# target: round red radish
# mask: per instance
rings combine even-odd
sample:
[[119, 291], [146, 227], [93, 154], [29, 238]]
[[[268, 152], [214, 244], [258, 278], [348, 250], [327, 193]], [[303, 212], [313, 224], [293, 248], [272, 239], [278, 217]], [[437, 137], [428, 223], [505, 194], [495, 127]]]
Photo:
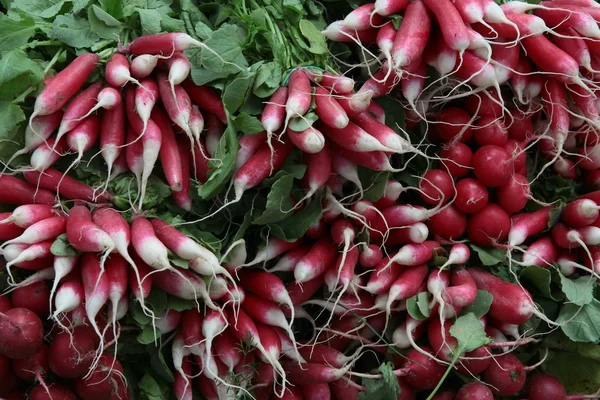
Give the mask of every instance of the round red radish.
[[525, 384], [526, 378], [526, 374], [522, 362], [514, 355], [509, 353], [495, 357], [495, 359], [483, 374], [484, 381], [492, 386], [495, 394], [502, 396], [511, 396], [516, 394], [522, 390]]
[[41, 348], [32, 356], [22, 359], [13, 360], [12, 366], [13, 370], [18, 377], [24, 381], [33, 382], [37, 379], [45, 378], [49, 370], [48, 355], [48, 345], [43, 344]]
[[12, 294], [12, 302], [14, 306], [28, 309], [32, 311], [40, 317], [46, 317], [49, 313], [49, 308], [50, 290], [47, 284], [43, 281], [38, 281], [29, 285], [15, 289]]
[[491, 145], [487, 145], [480, 148], [474, 153], [472, 163], [474, 173], [478, 180], [487, 186], [496, 187], [506, 184], [510, 178], [513, 170], [513, 163], [511, 160], [511, 155], [502, 147]]
[[10, 371], [11, 367], [11, 361], [8, 357], [1, 354], [0, 355], [0, 382], [4, 376]]
[[476, 122], [476, 128], [474, 128], [474, 139], [479, 146], [491, 145], [504, 146], [508, 139], [508, 131], [501, 119], [491, 116], [487, 116], [480, 119]]
[[489, 387], [482, 383], [478, 382], [473, 382], [466, 384], [459, 389], [454, 400], [494, 400], [494, 396], [492, 392]]
[[502, 101], [499, 100], [498, 93], [494, 90], [484, 92], [471, 95], [467, 97], [465, 106], [470, 115], [476, 115], [482, 117], [488, 116], [497, 117], [502, 116]]
[[519, 171], [526, 167], [526, 155], [520, 142], [513, 139], [508, 139], [504, 145], [503, 144], [504, 149], [508, 152], [511, 157], [515, 157], [513, 161], [513, 167], [514, 171]]
[[441, 142], [448, 142], [452, 140], [464, 130], [460, 139], [460, 142], [469, 143], [473, 135], [471, 126], [469, 126], [471, 118], [467, 112], [459, 108], [454, 107], [450, 107], [441, 111], [437, 116], [437, 122], [435, 125], [435, 133]]
[[487, 347], [481, 347], [473, 351], [464, 354], [465, 359], [461, 359], [457, 364], [457, 373], [467, 376], [478, 375], [487, 369], [492, 361], [492, 357], [486, 348]]
[[515, 108], [511, 110], [512, 119], [507, 116], [506, 121], [506, 125], [508, 126], [508, 130], [509, 138], [522, 142], [532, 136], [534, 131], [534, 128], [531, 116], [522, 112], [521, 110]]
[[455, 394], [453, 391], [449, 390], [445, 390], [443, 391], [437, 392], [433, 398], [430, 400], [454, 400]]
[[[438, 383], [444, 374], [446, 367], [436, 362], [430, 357], [423, 354], [418, 351], [413, 349], [407, 354], [406, 358], [401, 359], [401, 364], [406, 374], [404, 378], [413, 388], [420, 390], [429, 390], [434, 388]], [[421, 349], [430, 354], [434, 353], [428, 346], [423, 346]], [[398, 358], [394, 356], [396, 360]]]
[[99, 343], [97, 335], [91, 327], [81, 326], [74, 329], [72, 333], [63, 331], [56, 336], [52, 342], [49, 349], [49, 360], [50, 368], [57, 376], [65, 378], [76, 378], [81, 377], [87, 374], [90, 367], [96, 354], [96, 349]]
[[472, 162], [473, 153], [469, 147], [463, 143], [459, 142], [449, 147], [444, 147], [440, 152], [440, 158], [442, 158], [441, 164], [446, 168], [452, 177], [457, 178], [463, 177], [469, 173]]
[[414, 400], [415, 398], [415, 391], [413, 387], [402, 377], [398, 377], [398, 382], [400, 389], [400, 394], [398, 398], [395, 400]]
[[440, 169], [431, 169], [423, 175], [419, 184], [419, 188], [421, 189], [420, 195], [423, 200], [424, 201], [429, 204], [437, 204], [441, 201], [445, 203], [449, 201], [454, 196], [454, 185], [452, 177], [447, 172]]
[[432, 347], [437, 357], [448, 362], [452, 360], [454, 353], [458, 346], [457, 340], [450, 333], [450, 328], [452, 327], [452, 323], [449, 319], [444, 321], [444, 335], [442, 335], [442, 324], [439, 318], [432, 318], [427, 327], [428, 342]]
[[12, 301], [11, 303], [11, 298], [6, 295], [2, 295], [1, 297], [0, 295], [0, 313], [4, 313], [12, 308], [13, 308]]
[[112, 394], [121, 393], [126, 386], [126, 382], [123, 373], [123, 369], [119, 361], [115, 359], [112, 355], [106, 353], [101, 356], [97, 368], [86, 378], [79, 378], [74, 380], [73, 387], [78, 396], [85, 400], [94, 400], [111, 399]]
[[29, 391], [28, 396], [28, 400], [77, 400], [76, 395], [64, 385], [57, 383], [52, 384], [48, 385], [48, 393], [43, 386], [38, 384]]
[[486, 205], [483, 209], [471, 216], [468, 221], [467, 234], [470, 240], [477, 245], [489, 245], [495, 242], [502, 242], [508, 235], [511, 226], [510, 219], [505, 210], [496, 204], [491, 203]]
[[476, 213], [482, 209], [488, 202], [489, 195], [486, 187], [482, 183], [475, 179], [470, 178], [466, 178], [459, 181], [456, 185], [457, 196], [453, 205], [461, 211], [468, 214]]
[[459, 210], [453, 205], [449, 205], [433, 216], [429, 219], [428, 226], [431, 234], [442, 239], [449, 240], [453, 239], [457, 240], [465, 233], [467, 226], [467, 219], [464, 213]]
[[42, 345], [43, 335], [43, 327], [40, 318], [30, 310], [23, 308], [13, 308], [0, 315], [0, 353], [5, 355], [13, 359], [26, 358], [36, 353]]
[[551, 375], [543, 373], [538, 373], [528, 378], [527, 385], [525, 391], [526, 395], [529, 400], [562, 400], [567, 399], [567, 396], [565, 388], [562, 382], [557, 378]]
[[511, 214], [516, 213], [524, 209], [530, 197], [530, 188], [528, 179], [521, 175], [516, 174], [512, 175], [508, 183], [498, 188], [497, 189], [497, 199], [498, 203], [507, 213]]
[[17, 390], [17, 388], [23, 383], [18, 378], [13, 372], [9, 370], [9, 371], [0, 377], [0, 381], [3, 385], [0, 385], [0, 396], [10, 393]]

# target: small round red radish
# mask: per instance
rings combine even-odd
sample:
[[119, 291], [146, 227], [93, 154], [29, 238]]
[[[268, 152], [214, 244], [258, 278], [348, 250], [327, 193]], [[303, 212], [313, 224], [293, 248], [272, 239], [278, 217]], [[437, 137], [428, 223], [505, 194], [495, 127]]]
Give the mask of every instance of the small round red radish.
[[123, 375], [123, 369], [119, 361], [108, 353], [104, 353], [100, 358], [97, 366], [91, 374], [86, 378], [78, 378], [73, 383], [74, 389], [78, 396], [84, 400], [91, 400], [112, 399], [114, 394], [121, 393], [126, 386], [126, 382]]
[[513, 165], [513, 170], [517, 172], [521, 170], [526, 167], [526, 155], [523, 151], [523, 147], [520, 142], [513, 139], [508, 139], [504, 145], [504, 149], [514, 158]]
[[421, 189], [420, 195], [423, 200], [424, 201], [429, 204], [438, 204], [440, 201], [444, 203], [448, 202], [453, 197], [454, 191], [454, 185], [452, 177], [445, 171], [440, 169], [431, 169], [423, 175], [419, 184], [419, 188]]
[[14, 307], [26, 308], [32, 311], [40, 317], [46, 317], [49, 313], [49, 308], [50, 290], [47, 284], [43, 281], [38, 281], [28, 285], [15, 289], [12, 294], [12, 302]]
[[458, 239], [463, 235], [467, 228], [467, 219], [464, 213], [459, 210], [453, 205], [449, 205], [433, 216], [429, 220], [428, 225], [430, 233], [445, 240]]
[[512, 119], [508, 117], [506, 118], [506, 122], [508, 129], [509, 138], [516, 140], [520, 142], [525, 140], [532, 136], [534, 131], [534, 128], [531, 116], [530, 114], [526, 114], [516, 108], [511, 110]]
[[453, 323], [449, 320], [445, 320], [443, 325], [444, 327], [444, 333], [442, 336], [442, 324], [439, 318], [432, 318], [427, 327], [427, 335], [429, 344], [431, 345], [437, 357], [445, 361], [451, 361], [458, 346], [457, 340], [450, 333], [450, 329]]
[[49, 371], [48, 352], [48, 346], [44, 343], [41, 348], [36, 353], [29, 357], [21, 359], [13, 360], [12, 367], [14, 373], [21, 379], [28, 382], [41, 381], [43, 380]]
[[50, 369], [58, 376], [64, 378], [74, 378], [81, 377], [87, 374], [90, 367], [96, 354], [96, 349], [99, 339], [91, 327], [81, 326], [74, 329], [72, 333], [64, 331], [56, 335], [49, 348], [49, 359]]
[[557, 378], [551, 375], [543, 373], [538, 373], [528, 378], [525, 393], [529, 400], [562, 400], [567, 399], [567, 396], [565, 388], [562, 382]]
[[473, 153], [468, 146], [461, 142], [457, 142], [449, 147], [444, 147], [440, 152], [440, 158], [442, 158], [441, 164], [446, 168], [452, 177], [457, 178], [463, 177], [469, 173], [472, 162]]
[[461, 359], [457, 364], [457, 371], [459, 374], [467, 376], [478, 375], [485, 371], [493, 361], [491, 355], [485, 347], [481, 347], [477, 349], [464, 354], [465, 359]]
[[[420, 390], [424, 390], [433, 389], [438, 383], [444, 374], [447, 367], [436, 362], [429, 356], [425, 355], [418, 351], [413, 349], [407, 354], [406, 359], [402, 359], [401, 362], [405, 375], [404, 379], [414, 388]], [[434, 353], [428, 346], [423, 346], [421, 349], [430, 354]]]
[[509, 182], [501, 187], [497, 188], [497, 199], [498, 203], [507, 213], [512, 214], [520, 211], [524, 209], [530, 197], [530, 187], [528, 179], [522, 175], [515, 174], [511, 176]]
[[471, 95], [467, 97], [465, 105], [470, 115], [476, 115], [482, 117], [488, 116], [497, 117], [502, 116], [502, 101], [498, 97], [498, 93], [494, 90], [488, 91]]
[[0, 295], [0, 313], [4, 313], [12, 308], [13, 308], [12, 301], [11, 303], [11, 298], [6, 295]]
[[480, 146], [491, 145], [502, 146], [508, 141], [508, 131], [502, 120], [491, 116], [487, 116], [480, 119], [476, 122], [476, 128], [473, 129], [475, 142]]
[[43, 335], [43, 328], [41, 320], [36, 314], [29, 310], [24, 308], [13, 308], [0, 315], [0, 353], [5, 355], [13, 359], [26, 358], [36, 353], [42, 345]]
[[468, 221], [467, 234], [470, 240], [477, 245], [489, 245], [495, 242], [502, 242], [508, 235], [511, 225], [510, 219], [505, 210], [496, 204], [491, 203], [486, 205], [483, 209], [471, 216]]
[[467, 384], [466, 384], [460, 388], [455, 397], [454, 400], [494, 400], [494, 396], [492, 392], [489, 387], [482, 383], [478, 382], [472, 382]]
[[28, 396], [28, 400], [77, 400], [77, 396], [70, 390], [65, 386], [61, 384], [57, 383], [52, 384], [48, 385], [48, 390], [39, 384], [34, 387], [29, 391]]
[[489, 196], [487, 188], [482, 183], [475, 179], [470, 178], [466, 178], [459, 181], [456, 185], [457, 196], [453, 205], [461, 211], [468, 214], [476, 213], [482, 209], [488, 202]]
[[509, 353], [495, 357], [495, 359], [483, 374], [484, 381], [492, 386], [495, 394], [502, 396], [511, 396], [516, 394], [522, 390], [525, 384], [526, 378], [526, 373], [523, 364], [515, 355]]
[[449, 142], [457, 136], [463, 131], [459, 141], [463, 143], [469, 143], [473, 135], [471, 126], [469, 125], [471, 118], [467, 112], [459, 108], [454, 107], [450, 107], [441, 111], [437, 116], [437, 120], [434, 131], [438, 139], [443, 142]]
[[495, 187], [501, 186], [507, 183], [513, 171], [513, 163], [511, 160], [511, 156], [504, 148], [493, 145], [487, 145], [478, 149], [473, 156], [472, 164], [475, 176], [486, 186]]

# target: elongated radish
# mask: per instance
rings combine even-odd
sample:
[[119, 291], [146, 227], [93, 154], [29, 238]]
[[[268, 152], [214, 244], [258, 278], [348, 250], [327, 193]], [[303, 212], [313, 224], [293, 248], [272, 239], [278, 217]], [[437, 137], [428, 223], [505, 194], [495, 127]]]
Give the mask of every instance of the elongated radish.
[[121, 147], [124, 143], [125, 139], [126, 126], [125, 117], [125, 102], [121, 100], [117, 105], [104, 111], [103, 115], [100, 121], [100, 126], [99, 145], [101, 150], [101, 154], [107, 166], [107, 181], [105, 187], [107, 187], [112, 177], [113, 166], [121, 153]]
[[376, 39], [377, 31], [375, 28], [358, 31], [349, 29], [344, 25], [343, 21], [335, 21], [330, 24], [321, 32], [327, 39], [338, 42], [349, 43], [353, 43], [358, 42], [364, 45], [375, 43]]
[[41, 93], [37, 96], [32, 115], [30, 116], [29, 125], [32, 126], [32, 122], [38, 115], [42, 116], [52, 114], [60, 110], [67, 102], [83, 85], [95, 68], [99, 60], [98, 54], [87, 53], [79, 56], [74, 60], [64, 69], [57, 74], [44, 88]]
[[450, 0], [444, 0], [440, 1], [432, 0], [423, 0], [423, 2], [427, 7], [435, 16], [446, 43], [451, 49], [461, 52], [465, 50], [469, 47], [469, 36], [465, 26], [459, 13]]
[[289, 77], [288, 89], [288, 96], [285, 104], [286, 116], [286, 124], [293, 117], [302, 117], [308, 110], [311, 104], [312, 96], [310, 81], [306, 73], [301, 69], [295, 69]]
[[[132, 127], [137, 135], [143, 135], [146, 131], [149, 119], [150, 119], [152, 111], [159, 98], [159, 92], [157, 82], [152, 78], [146, 78], [141, 81], [139, 87], [135, 88], [134, 102], [135, 106], [134, 110], [130, 110], [131, 104], [128, 104], [128, 118]], [[140, 118], [132, 118], [131, 112], [135, 112]], [[141, 119], [143, 126], [139, 127], [139, 119]], [[133, 91], [132, 89], [128, 89], [128, 93]]]
[[428, 265], [419, 265], [402, 270], [397, 278], [390, 287], [385, 308], [386, 315], [390, 316], [392, 305], [395, 301], [406, 299], [417, 294], [429, 271]]
[[294, 276], [297, 282], [301, 283], [312, 280], [318, 276], [323, 274], [328, 265], [333, 262], [336, 254], [337, 253], [336, 248], [329, 238], [323, 238], [317, 242], [305, 256], [298, 262], [294, 271]]
[[342, 107], [337, 102], [335, 98], [331, 96], [329, 92], [325, 89], [318, 87], [315, 90], [315, 94], [316, 112], [322, 122], [329, 126], [341, 129], [348, 125], [349, 121], [348, 116]]
[[563, 83], [572, 84], [578, 84], [583, 85], [579, 74], [579, 64], [572, 57], [555, 45], [548, 39], [544, 36], [539, 36], [522, 38], [522, 43], [526, 51], [529, 58], [539, 67], [541, 71], [552, 73], [555, 78]]
[[192, 46], [199, 47], [211, 51], [206, 45], [199, 41], [184, 33], [174, 32], [172, 33], [162, 33], [142, 36], [134, 40], [126, 46], [121, 46], [118, 50], [122, 53], [130, 53], [135, 55], [144, 54], [169, 55], [186, 50]]
[[146, 128], [146, 130], [142, 138], [142, 147], [143, 151], [142, 154], [143, 166], [141, 178], [141, 185], [139, 203], [138, 207], [141, 209], [144, 201], [148, 181], [160, 154], [162, 139], [162, 134], [160, 129], [154, 121], [150, 119]]
[[42, 205], [31, 204], [20, 206], [14, 209], [8, 218], [0, 220], [0, 224], [7, 224], [12, 223], [17, 226], [23, 228], [27, 228], [38, 222], [56, 215], [56, 213], [53, 208], [47, 205]]
[[142, 79], [146, 78], [151, 75], [154, 69], [157, 65], [159, 60], [164, 57], [160, 55], [142, 54], [133, 58], [131, 64], [131, 74], [134, 78], [138, 79]]
[[573, 228], [581, 228], [590, 225], [598, 219], [599, 209], [598, 205], [592, 199], [577, 199], [567, 204], [565, 208], [562, 210], [561, 217], [562, 221]]
[[204, 128], [204, 118], [198, 106], [192, 105], [189, 123], [189, 127], [192, 134], [194, 138], [198, 141], [202, 132]]
[[45, 142], [39, 145], [31, 154], [30, 163], [31, 168], [36, 171], [44, 171], [54, 165], [69, 149], [69, 147], [66, 139], [64, 136], [57, 144], [56, 137], [52, 137]]
[[307, 167], [304, 181], [308, 191], [304, 198], [308, 198], [315, 194], [321, 188], [326, 184], [331, 172], [332, 164], [331, 151], [330, 147], [326, 142], [322, 150], [314, 154], [305, 154], [303, 157]]
[[53, 316], [56, 320], [61, 313], [67, 313], [72, 311], [84, 303], [84, 289], [80, 280], [71, 280], [64, 283], [57, 289], [54, 301], [55, 306]]
[[191, 80], [187, 80], [182, 83], [183, 88], [185, 89], [192, 101], [204, 110], [208, 111], [216, 115], [220, 121], [226, 124], [227, 122], [227, 117], [220, 94], [213, 88], [207, 86], [195, 85]]
[[320, 131], [311, 126], [305, 130], [300, 132], [294, 131], [290, 127], [286, 130], [287, 136], [292, 143], [301, 150], [305, 153], [312, 154], [318, 153], [322, 150], [325, 145], [325, 139]]
[[103, 344], [103, 335], [96, 321], [96, 317], [100, 310], [108, 302], [110, 291], [110, 283], [107, 274], [103, 274], [103, 268], [101, 265], [101, 258], [94, 254], [88, 253], [82, 257], [80, 268], [85, 297], [85, 308], [88, 319], [92, 327], [100, 339], [101, 347]]
[[[22, 269], [40, 270], [45, 268], [51, 260], [52, 254], [50, 251], [53, 241], [53, 240], [38, 242], [31, 245], [23, 244], [16, 244], [5, 246], [3, 255], [7, 262], [5, 266], [8, 272], [12, 277], [10, 267], [14, 265]], [[42, 261], [47, 264], [43, 265]], [[30, 261], [32, 263], [26, 263]]]
[[381, 143], [381, 142], [354, 123], [350, 122], [346, 127], [342, 129], [334, 128], [322, 125], [319, 125], [326, 136], [341, 147], [353, 151], [360, 152], [383, 151], [397, 151], [393, 149]]
[[356, 8], [347, 15], [343, 21], [345, 26], [350, 29], [357, 30], [362, 30], [367, 29], [373, 27], [377, 27], [381, 25], [386, 21], [383, 17], [378, 14], [374, 12], [375, 7], [375, 3], [368, 3]]
[[91, 85], [71, 101], [65, 112], [57, 134], [57, 140], [77, 126], [82, 119], [90, 112], [95, 105], [98, 96], [102, 89], [103, 85], [100, 81]]
[[404, 266], [417, 266], [428, 262], [433, 256], [433, 250], [441, 245], [435, 241], [426, 241], [420, 244], [408, 244], [403, 246], [388, 262], [384, 268], [388, 268], [395, 262]]
[[10, 212], [6, 212], [4, 213], [0, 213], [0, 218], [2, 218], [2, 222], [0, 225], [0, 241], [10, 240], [16, 238], [24, 232], [24, 229], [18, 226], [12, 221], [10, 221], [12, 216]]
[[[55, 196], [52, 191], [41, 188], [36, 189], [36, 187], [15, 177], [4, 174], [0, 176], [0, 201], [4, 204], [13, 204], [17, 205], [34, 204], [38, 204], [55, 205]], [[33, 184], [37, 185], [37, 179], [34, 179], [32, 183]]]
[[315, 83], [324, 88], [334, 92], [338, 94], [347, 94], [352, 92], [354, 88], [355, 84], [354, 80], [348, 77], [342, 75], [338, 75], [331, 73], [320, 71], [307, 69], [306, 72], [310, 80]]
[[183, 185], [182, 181], [183, 177], [181, 158], [176, 139], [168, 117], [160, 107], [156, 107], [152, 111], [151, 117], [161, 132], [161, 142], [159, 155], [165, 177], [172, 191], [178, 192], [182, 190]]
[[17, 243], [32, 244], [54, 239], [66, 231], [66, 217], [56, 216], [39, 221], [30, 226], [18, 237], [3, 243], [2, 247], [12, 243]]
[[[191, 149], [190, 151], [189, 141], [178, 138], [177, 143], [181, 160], [182, 182], [182, 190], [172, 193], [172, 199], [176, 205], [184, 210], [189, 211], [192, 205], [192, 200], [190, 194], [190, 171], [191, 167], [190, 158]], [[196, 171], [197, 171], [202, 162], [198, 161], [196, 165]], [[207, 161], [204, 165], [208, 166]]]
[[424, 50], [428, 40], [431, 27], [431, 17], [428, 9], [424, 2], [420, 1], [413, 1], [406, 8], [402, 22], [399, 28], [391, 51], [394, 69], [398, 69], [409, 64], [410, 62], [419, 58]]
[[118, 52], [113, 54], [113, 55], [109, 61], [106, 65], [105, 70], [105, 77], [107, 81], [111, 86], [119, 88], [124, 86], [129, 82], [139, 84], [135, 79], [131, 77], [130, 66], [129, 61], [126, 56]]
[[[171, 57], [164, 60], [164, 64], [166, 64], [168, 71], [168, 80], [172, 90], [174, 93], [174, 86], [182, 84], [186, 80], [189, 75], [191, 69], [191, 65], [189, 59], [182, 53], [174, 53]], [[162, 61], [163, 60], [159, 61], [159, 66]]]
[[[97, 194], [96, 190], [87, 185], [82, 183], [77, 180], [54, 169], [50, 168], [42, 172], [36, 171], [32, 171], [24, 172], [24, 176], [27, 181], [33, 185], [39, 184], [41, 188], [56, 192], [65, 197], [72, 200], [83, 200], [98, 203], [108, 202], [112, 196], [108, 193]], [[38, 191], [38, 197], [41, 191]]]
[[288, 94], [289, 92], [288, 87], [284, 86], [276, 90], [267, 103], [261, 115], [261, 123], [269, 136], [284, 126], [286, 115], [286, 105], [288, 98]]
[[70, 166], [75, 165], [80, 162], [84, 153], [92, 148], [92, 146], [96, 144], [99, 134], [100, 124], [100, 117], [97, 115], [91, 115], [82, 121], [67, 133], [66, 140], [70, 150], [77, 153], [77, 157]]
[[109, 235], [92, 222], [92, 218], [88, 209], [84, 206], [77, 205], [70, 210], [66, 228], [67, 238], [71, 246], [80, 251], [88, 253], [97, 253], [101, 252], [108, 254], [115, 248], [115, 244]]
[[191, 135], [189, 124], [192, 106], [191, 101], [189, 96], [181, 85], [176, 85], [172, 91], [168, 80], [168, 76], [164, 73], [160, 73], [157, 77], [158, 86], [161, 100], [166, 111], [172, 121], [183, 130], [186, 134]]

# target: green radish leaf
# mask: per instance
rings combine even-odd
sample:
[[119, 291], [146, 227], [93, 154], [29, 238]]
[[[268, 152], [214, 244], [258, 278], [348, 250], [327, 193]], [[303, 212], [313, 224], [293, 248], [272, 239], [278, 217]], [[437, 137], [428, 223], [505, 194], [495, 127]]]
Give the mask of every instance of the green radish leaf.
[[576, 279], [570, 279], [561, 274], [560, 275], [562, 290], [566, 296], [568, 302], [580, 306], [591, 303], [594, 300], [593, 291], [597, 284], [595, 278], [591, 276], [583, 276]]
[[370, 379], [362, 378], [362, 384], [368, 389], [364, 392], [361, 392], [359, 396], [359, 400], [382, 399], [397, 399], [401, 392], [401, 389], [398, 383], [398, 378], [393, 374], [394, 367], [392, 363], [388, 362], [381, 364], [374, 373], [378, 373], [382, 375], [382, 379]]
[[493, 300], [493, 296], [488, 292], [484, 290], [478, 290], [476, 298], [474, 302], [470, 305], [462, 309], [462, 313], [465, 315], [469, 313], [473, 313], [477, 318], [480, 318], [487, 314], [491, 305]]
[[194, 300], [182, 299], [178, 297], [168, 295], [167, 309], [180, 312], [196, 308], [198, 306]]
[[472, 351], [476, 349], [492, 342], [492, 340], [487, 337], [484, 329], [481, 323], [474, 313], [469, 313], [469, 314], [459, 317], [450, 329], [450, 333], [458, 342], [458, 346], [457, 353], [461, 354]]
[[236, 78], [226, 87], [223, 93], [223, 103], [226, 109], [232, 114], [236, 112], [244, 103], [250, 92], [254, 77], [254, 74], [248, 74], [248, 75]]
[[253, 93], [260, 98], [265, 98], [270, 96], [281, 86], [282, 72], [282, 66], [276, 61], [262, 64], [257, 71], [256, 77], [253, 86]]
[[[161, 378], [168, 383], [174, 383], [174, 377], [170, 367], [166, 362], [163, 355], [163, 348], [164, 344], [161, 344], [157, 350], [154, 344], [147, 344], [148, 351], [151, 355], [150, 364], [152, 368], [157, 374]], [[169, 354], [171, 348], [170, 344], [168, 348]]]
[[154, 331], [152, 325], [148, 324], [149, 325], [145, 325], [142, 331], [137, 337], [137, 339], [138, 343], [146, 345], [149, 344], [153, 343], [160, 338], [161, 334], [160, 329], [156, 327], [156, 331]]
[[136, 8], [137, 13], [139, 14], [142, 31], [143, 35], [156, 34], [161, 32], [161, 23], [163, 15], [159, 10], [153, 9], [146, 9]]
[[[600, 385], [600, 361], [596, 359], [588, 358], [576, 353], [566, 352], [552, 352], [548, 358], [544, 363], [544, 371], [559, 378], [568, 393], [595, 393]], [[592, 346], [597, 348], [597, 344]]]
[[[18, 49], [0, 53], [0, 101], [6, 100], [11, 101], [21, 95], [29, 86], [36, 86], [41, 83], [44, 73], [39, 64], [31, 59], [23, 50]], [[3, 129], [7, 128], [9, 129], [14, 126], [9, 120], [8, 125], [2, 124]], [[15, 113], [23, 114], [19, 107], [14, 106], [17, 108], [12, 107]], [[3, 107], [3, 111], [11, 107], [7, 102], [7, 108]]]
[[24, 128], [20, 128], [19, 126], [25, 119], [25, 114], [19, 106], [7, 101], [0, 101], [0, 126], [3, 128], [0, 131], [0, 140], [2, 144], [0, 146], [0, 160], [4, 162], [11, 158], [14, 153], [21, 145], [23, 139]]
[[564, 298], [564, 294], [552, 284], [553, 279], [551, 271], [549, 269], [541, 268], [537, 266], [528, 266], [519, 274], [519, 280], [529, 289], [543, 297], [557, 301], [561, 301]]
[[203, 42], [209, 49], [202, 49], [199, 53], [201, 63], [205, 68], [216, 72], [232, 74], [237, 73], [244, 70], [248, 67], [248, 63], [243, 55], [242, 48], [244, 37], [238, 26], [230, 24], [223, 24], [220, 28], [213, 32], [211, 36]]
[[171, 263], [180, 268], [185, 269], [189, 269], [189, 261], [182, 259], [178, 257], [171, 257], [168, 259], [172, 262]]
[[358, 171], [359, 178], [365, 190], [363, 194], [364, 199], [373, 202], [379, 200], [383, 195], [388, 181], [390, 177], [390, 172], [383, 172], [375, 171], [359, 166]]
[[471, 248], [477, 252], [477, 254], [483, 265], [487, 266], [491, 266], [499, 264], [503, 262], [506, 258], [506, 251], [502, 249], [492, 248], [484, 248], [471, 244]]
[[239, 144], [235, 130], [232, 126], [232, 121], [231, 121], [220, 140], [214, 157], [215, 161], [208, 163], [212, 170], [207, 182], [203, 185], [199, 185], [199, 196], [203, 199], [210, 199], [217, 195], [228, 183], [229, 179], [233, 173], [235, 165], [236, 154]]
[[133, 300], [129, 302], [131, 304], [129, 309], [131, 316], [134, 320], [136, 322], [142, 327], [146, 325], [151, 323], [151, 318], [143, 313], [140, 303], [135, 300]]
[[14, 14], [10, 17], [4, 14], [0, 13], [0, 51], [10, 51], [22, 46], [26, 45], [29, 40], [37, 30], [37, 26], [32, 18], [28, 16], [21, 16], [20, 20], [13, 19]]
[[150, 400], [159, 400], [167, 398], [169, 391], [169, 387], [161, 381], [156, 379], [147, 371], [139, 381], [138, 386], [142, 395]]
[[302, 132], [313, 126], [314, 122], [315, 122], [319, 119], [316, 113], [313, 112], [309, 112], [303, 116], [290, 119], [288, 126], [288, 128], [296, 132]]
[[573, 304], [566, 303], [562, 305], [559, 315], [556, 322], [560, 324], [563, 332], [574, 342], [586, 342], [595, 343], [600, 341], [600, 301], [593, 299], [591, 303], [580, 306]]
[[420, 293], [408, 299], [406, 303], [408, 314], [413, 318], [417, 320], [423, 320], [427, 319], [430, 315], [429, 302], [429, 292], [421, 292]]
[[91, 27], [88, 21], [82, 18], [77, 17], [72, 14], [58, 15], [54, 20], [50, 34], [52, 38], [59, 40], [72, 47], [79, 48], [88, 48], [94, 45], [99, 40], [99, 36], [91, 30]]
[[106, 39], [113, 39], [121, 32], [122, 28], [121, 23], [109, 14], [96, 5], [92, 5], [88, 10], [88, 18], [90, 25], [91, 31], [95, 33], [100, 37]]
[[194, 31], [200, 40], [206, 40], [213, 32], [213, 31], [208, 25], [201, 21], [197, 22], [194, 28]]
[[258, 225], [265, 225], [279, 222], [283, 220], [292, 213], [293, 206], [290, 195], [292, 189], [294, 178], [290, 175], [284, 175], [271, 186], [271, 190], [267, 197], [266, 209], [259, 216], [254, 219], [253, 224]]
[[322, 198], [315, 198], [310, 204], [305, 207], [299, 212], [291, 216], [280, 222], [269, 225], [272, 233], [273, 234], [281, 239], [288, 241], [293, 241], [303, 236], [311, 225], [315, 223], [320, 217], [322, 213]]
[[323, 35], [320, 30], [316, 28], [312, 22], [304, 19], [300, 21], [299, 26], [301, 32], [304, 36], [310, 43], [309, 51], [314, 54], [323, 55], [328, 53], [328, 47]]
[[262, 124], [258, 118], [254, 117], [242, 112], [234, 118], [234, 122], [236, 130], [240, 131], [245, 135], [251, 135], [263, 132], [264, 128]]
[[61, 0], [57, 1], [53, 0], [16, 0], [10, 2], [10, 9], [13, 11], [22, 11], [26, 15], [34, 17], [39, 17], [49, 19], [59, 14], [66, 0]]
[[67, 238], [66, 232], [57, 237], [51, 246], [50, 251], [55, 256], [68, 257], [72, 257], [78, 255], [78, 253], [70, 244]]
[[161, 290], [156, 289], [152, 289], [148, 296], [146, 297], [145, 301], [145, 305], [147, 306], [158, 316], [162, 315], [165, 311], [167, 306], [167, 294]]

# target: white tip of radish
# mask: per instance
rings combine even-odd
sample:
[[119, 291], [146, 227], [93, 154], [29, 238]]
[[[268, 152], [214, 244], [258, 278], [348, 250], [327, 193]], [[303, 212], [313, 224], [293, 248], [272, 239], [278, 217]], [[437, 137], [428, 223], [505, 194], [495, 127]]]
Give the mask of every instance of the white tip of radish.
[[338, 40], [340, 36], [340, 33], [345, 25], [344, 26], [344, 21], [335, 21], [329, 25], [322, 31], [321, 32], [327, 39], [334, 40]]
[[368, 91], [360, 92], [360, 91], [352, 96], [349, 102], [349, 105], [352, 110], [356, 112], [361, 112], [366, 111], [368, 107], [373, 96], [373, 92], [370, 90], [366, 90]]

